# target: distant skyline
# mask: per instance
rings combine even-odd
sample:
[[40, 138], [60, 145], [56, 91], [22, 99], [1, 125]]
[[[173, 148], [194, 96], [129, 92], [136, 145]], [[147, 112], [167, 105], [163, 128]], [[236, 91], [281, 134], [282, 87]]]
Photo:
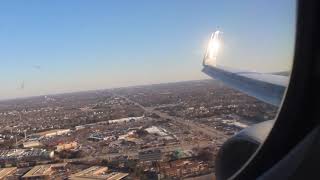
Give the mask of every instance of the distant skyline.
[[218, 27], [223, 31], [221, 52], [218, 57], [218, 62], [226, 66], [243, 69], [265, 72], [275, 72], [289, 70], [292, 60], [294, 43], [295, 23], [295, 1], [288, 0], [278, 1], [274, 0], [266, 1], [247, 0], [230, 2], [226, 1], [202, 0], [194, 0], [132, 1], [86, 1], [76, 0], [37, 1], [0, 1], [0, 99], [4, 99], [79, 91], [161, 83], [203, 79], [209, 78], [201, 72], [204, 52], [211, 34]]

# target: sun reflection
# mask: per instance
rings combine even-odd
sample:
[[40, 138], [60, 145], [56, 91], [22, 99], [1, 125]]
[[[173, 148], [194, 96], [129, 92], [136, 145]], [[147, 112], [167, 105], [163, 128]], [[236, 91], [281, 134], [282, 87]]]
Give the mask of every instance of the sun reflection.
[[216, 66], [216, 61], [220, 47], [221, 47], [220, 37], [221, 31], [218, 31], [218, 30], [213, 33], [212, 32], [211, 38], [208, 45], [206, 55], [204, 61], [205, 65], [211, 65]]

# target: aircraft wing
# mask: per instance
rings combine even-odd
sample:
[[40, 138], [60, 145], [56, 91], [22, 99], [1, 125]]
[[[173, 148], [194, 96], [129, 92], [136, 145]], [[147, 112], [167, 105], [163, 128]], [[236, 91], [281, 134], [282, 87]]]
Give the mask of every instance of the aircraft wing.
[[286, 88], [289, 80], [289, 76], [285, 76], [263, 73], [251, 72], [247, 71], [243, 71], [231, 70], [227, 68], [215, 66], [204, 65], [204, 67], [202, 71], [213, 78], [221, 81], [227, 85], [240, 91], [256, 98], [267, 103], [277, 106], [279, 106]]
[[223, 82], [227, 85], [240, 91], [256, 98], [267, 103], [271, 104], [275, 106], [279, 106], [281, 102], [284, 93], [289, 81], [289, 76], [286, 76], [268, 73], [262, 73], [246, 71], [238, 70], [225, 67], [217, 65], [217, 57], [220, 44], [221, 31], [217, 31], [212, 34], [203, 62], [204, 67], [202, 71], [213, 78], [219, 80]]

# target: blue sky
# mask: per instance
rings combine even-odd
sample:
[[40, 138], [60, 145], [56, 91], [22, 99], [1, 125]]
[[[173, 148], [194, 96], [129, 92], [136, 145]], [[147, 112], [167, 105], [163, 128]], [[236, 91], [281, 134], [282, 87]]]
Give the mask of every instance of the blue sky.
[[[57, 0], [53, 1], [0, 1], [0, 8], [0, 99], [93, 89], [100, 89], [145, 84], [200, 79], [209, 78], [201, 73], [201, 63], [205, 49], [211, 33], [219, 26], [223, 33], [223, 44], [218, 60], [223, 65], [237, 68], [267, 72], [280, 71], [289, 69], [291, 63], [294, 39], [295, 13], [295, 2], [290, 0], [274, 1], [239, 1], [189, 0], [135, 1], [124, 0], [104, 1], [100, 0], [72, 1]], [[25, 89], [18, 89], [23, 81]]]

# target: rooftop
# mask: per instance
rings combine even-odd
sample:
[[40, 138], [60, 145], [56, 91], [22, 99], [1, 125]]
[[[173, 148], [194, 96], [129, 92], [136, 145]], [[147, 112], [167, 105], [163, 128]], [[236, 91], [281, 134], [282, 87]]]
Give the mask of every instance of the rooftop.
[[8, 176], [11, 175], [16, 172], [17, 168], [15, 167], [12, 167], [8, 168], [1, 168], [0, 171], [0, 179], [3, 179]]
[[108, 167], [98, 166], [93, 166], [91, 167], [86, 169], [82, 171], [72, 175], [70, 177], [71, 180], [119, 180], [129, 175], [127, 174], [129, 173], [114, 172], [108, 173]]
[[42, 176], [48, 176], [52, 174], [53, 173], [53, 169], [51, 168], [64, 167], [68, 164], [66, 163], [57, 163], [59, 164], [55, 164], [39, 165], [34, 167], [23, 176], [23, 178], [35, 177]]
[[50, 130], [42, 132], [36, 133], [36, 135], [43, 136], [47, 135], [48, 134], [52, 134], [65, 131], [69, 131], [69, 129], [52, 129], [54, 130]]

